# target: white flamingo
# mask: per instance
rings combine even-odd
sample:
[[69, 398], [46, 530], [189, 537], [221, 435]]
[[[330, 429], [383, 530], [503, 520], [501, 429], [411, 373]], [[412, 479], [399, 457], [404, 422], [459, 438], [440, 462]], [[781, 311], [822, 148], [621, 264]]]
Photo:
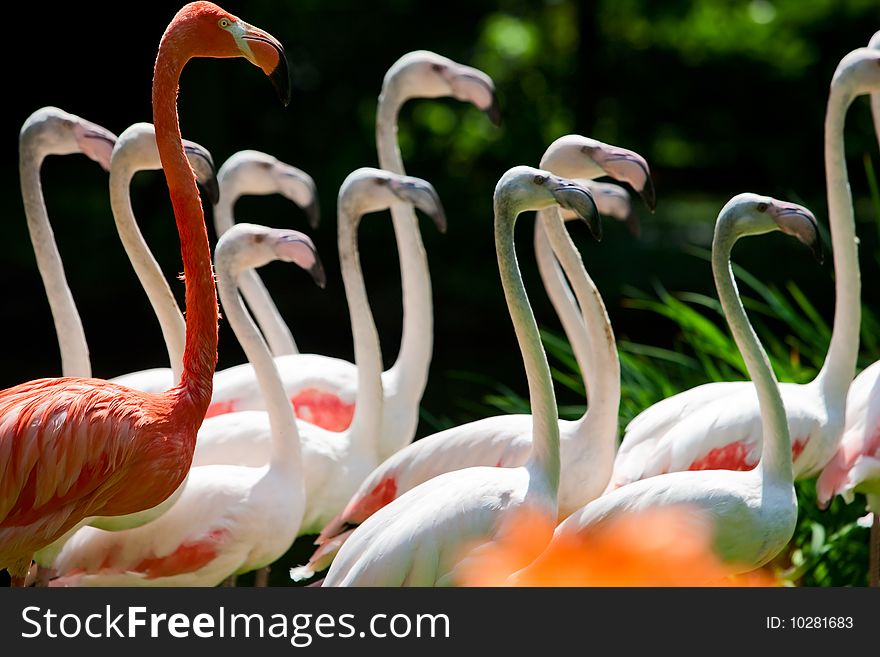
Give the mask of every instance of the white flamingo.
[[[561, 519], [601, 494], [609, 479], [615, 451], [620, 390], [619, 364], [613, 332], [601, 296], [584, 268], [580, 255], [564, 228], [557, 207], [541, 210], [535, 229], [535, 248], [541, 277], [573, 348], [588, 390], [589, 408], [578, 421], [559, 420], [562, 462], [558, 507]], [[339, 517], [322, 530], [317, 542], [320, 546], [307, 565], [291, 572], [296, 579], [306, 578], [327, 567], [353, 527], [365, 521], [372, 513], [414, 487], [442, 473], [474, 466], [520, 466], [530, 458], [532, 435], [532, 418], [529, 414], [494, 416], [454, 427], [416, 441], [387, 459], [364, 480]], [[627, 181], [643, 194], [653, 208], [653, 188], [645, 160], [633, 152], [573, 134], [558, 139], [547, 148], [540, 167], [569, 179], [608, 175]], [[574, 287], [574, 297], [566, 281], [566, 275]]]
[[[856, 491], [865, 493], [871, 522], [869, 580], [871, 586], [880, 586], [880, 384], [880, 360], [860, 373], [850, 385], [847, 400], [844, 434], [837, 451], [825, 467], [817, 480], [817, 501], [824, 509], [835, 495], [841, 495], [848, 503], [852, 501]], [[871, 105], [876, 134], [880, 144], [880, 92], [871, 93]], [[869, 43], [869, 47], [880, 51], [880, 31], [876, 31]]]
[[635, 482], [603, 495], [571, 515], [556, 528], [553, 540], [564, 540], [574, 535], [588, 539], [589, 532], [620, 513], [641, 511], [664, 506], [683, 506], [692, 508], [694, 513], [707, 516], [713, 526], [715, 547], [720, 557], [730, 562], [737, 572], [755, 569], [773, 558], [789, 541], [796, 525], [797, 503], [793, 482], [790, 438], [786, 413], [777, 382], [766, 355], [749, 322], [739, 297], [730, 262], [731, 248], [740, 237], [782, 230], [811, 245], [818, 241], [818, 229], [812, 214], [801, 206], [753, 194], [741, 194], [728, 201], [718, 216], [712, 250], [712, 268], [720, 301], [735, 341], [742, 354], [758, 395], [765, 438], [758, 467], [748, 471], [720, 470], [670, 473]]
[[[400, 349], [396, 361], [382, 376], [385, 399], [382, 428], [379, 434], [379, 453], [384, 458], [410, 443], [414, 437], [418, 421], [418, 407], [426, 385], [433, 347], [433, 316], [430, 274], [415, 212], [404, 204], [394, 204], [392, 215], [400, 262], [404, 317]], [[482, 72], [427, 51], [416, 51], [403, 56], [387, 71], [379, 99], [376, 123], [376, 136], [380, 168], [401, 175], [405, 173], [397, 141], [397, 118], [401, 107], [408, 99], [450, 96], [473, 103], [497, 123], [498, 115], [492, 80]], [[279, 357], [278, 363], [285, 386], [300, 418], [331, 430], [342, 431], [352, 422], [358, 377], [353, 363], [342, 359], [312, 354]], [[246, 364], [220, 372], [215, 379], [215, 398], [209, 415], [238, 410], [255, 410], [263, 406]]]
[[236, 286], [240, 272], [278, 259], [295, 263], [309, 271], [321, 286], [324, 274], [310, 238], [301, 233], [240, 223], [220, 238], [214, 256], [219, 268], [234, 272], [232, 279], [218, 279], [218, 289], [224, 311], [259, 378], [268, 407], [267, 413], [271, 427], [271, 455], [267, 464], [260, 467], [213, 465], [192, 468], [178, 500], [170, 509], [148, 525], [113, 533], [91, 527], [82, 528], [67, 542], [53, 564], [59, 576], [49, 584], [53, 586], [214, 586], [230, 576], [270, 565], [288, 549], [298, 533], [306, 502], [297, 422], [265, 342], [245, 308]]
[[324, 581], [324, 586], [420, 586], [453, 584], [463, 549], [475, 542], [486, 545], [504, 534], [509, 515], [526, 508], [549, 520], [556, 518], [560, 464], [558, 412], [547, 360], [517, 264], [514, 241], [514, 225], [519, 213], [564, 204], [592, 222], [599, 220], [589, 191], [573, 182], [530, 167], [515, 167], [503, 175], [494, 193], [496, 251], [504, 292], [527, 373], [532, 409], [533, 437], [530, 456], [525, 465], [516, 468], [472, 467], [442, 474], [416, 487], [377, 511], [353, 532], [340, 549]]
[[[831, 236], [833, 244], [836, 300], [832, 338], [823, 367], [814, 380], [806, 384], [783, 383], [780, 387], [789, 420], [796, 479], [815, 475], [831, 458], [842, 436], [847, 392], [854, 375], [859, 345], [860, 315], [860, 278], [852, 200], [846, 170], [843, 135], [846, 111], [856, 96], [880, 89], [880, 51], [862, 48], [849, 53], [842, 59], [832, 79], [825, 121], [825, 166]], [[616, 460], [610, 488], [666, 472], [719, 468], [743, 470], [754, 467], [760, 457], [762, 428], [757, 396], [752, 382], [744, 381], [705, 384], [663, 400], [644, 411], [629, 423]]]
[[46, 156], [82, 153], [98, 163], [106, 170], [110, 170], [110, 157], [117, 137], [105, 128], [57, 108], [49, 106], [41, 108], [30, 115], [21, 128], [19, 140], [19, 166], [21, 191], [28, 228], [38, 267], [48, 299], [56, 330], [64, 376], [91, 377], [91, 366], [88, 348], [81, 320], [66, 278], [61, 258], [49, 220], [40, 178], [40, 170]]
[[[382, 356], [368, 300], [357, 248], [357, 229], [364, 214], [382, 211], [403, 203], [414, 205], [442, 222], [443, 216], [439, 198], [431, 185], [423, 180], [363, 167], [349, 175], [340, 188], [338, 203], [338, 237], [340, 261], [350, 314], [358, 379], [355, 417], [349, 428], [339, 433], [300, 421], [306, 493], [306, 507], [300, 534], [315, 533], [340, 512], [360, 482], [379, 462], [376, 443], [382, 420]], [[262, 465], [269, 459], [271, 437], [266, 412], [260, 411], [236, 411], [206, 419], [200, 428], [193, 460], [194, 465], [215, 464]], [[217, 262], [218, 281], [229, 276]]]
[[[281, 194], [303, 209], [313, 230], [318, 228], [320, 215], [315, 184], [311, 176], [300, 169], [285, 163], [270, 155], [256, 150], [243, 150], [233, 154], [220, 166], [217, 176], [221, 194], [214, 207], [214, 223], [218, 237], [226, 232], [234, 224], [233, 209], [239, 197], [246, 195], [256, 195]], [[299, 353], [291, 333], [256, 271], [250, 270], [243, 275], [240, 282], [241, 293], [260, 327], [274, 356]], [[219, 391], [215, 390], [214, 399], [218, 399]]]

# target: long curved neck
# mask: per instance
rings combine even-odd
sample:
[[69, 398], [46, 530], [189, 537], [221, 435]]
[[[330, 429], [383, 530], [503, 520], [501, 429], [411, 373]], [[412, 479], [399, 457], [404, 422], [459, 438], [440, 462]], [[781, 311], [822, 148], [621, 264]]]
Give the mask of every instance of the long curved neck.
[[[236, 285], [236, 275], [225, 266], [218, 263], [217, 284], [225, 315], [254, 371], [265, 405], [271, 428], [271, 449], [270, 466], [296, 476], [302, 472], [302, 460], [300, 442], [294, 411], [287, 396], [279, 373], [267, 345], [253, 320], [247, 312]], [[248, 269], [237, 274], [239, 281], [242, 274], [252, 270]]]
[[583, 378], [587, 394], [587, 399], [591, 399], [593, 380], [591, 374], [594, 370], [589, 336], [577, 302], [550, 244], [547, 233], [542, 224], [550, 210], [545, 208], [539, 212], [534, 228], [534, 247], [538, 269], [542, 282], [554, 309], [561, 322], [564, 332], [572, 348], [576, 362]]
[[358, 249], [357, 233], [360, 217], [341, 205], [338, 211], [338, 249], [346, 297], [349, 308], [353, 338], [355, 362], [357, 367], [357, 392], [354, 415], [349, 430], [352, 448], [376, 452], [377, 436], [380, 432], [383, 413], [382, 355], [378, 336], [365, 287]]
[[175, 381], [179, 380], [182, 373], [185, 338], [185, 324], [176, 300], [158, 264], [148, 246], [135, 219], [130, 198], [130, 184], [134, 173], [131, 168], [112, 163], [110, 174], [110, 202], [118, 233], [134, 270], [147, 296], [159, 323], [168, 354], [170, 365]]
[[763, 447], [759, 466], [764, 477], [791, 484], [793, 479], [791, 444], [787, 418], [776, 378], [765, 352], [747, 317], [738, 292], [730, 261], [731, 250], [737, 238], [726, 222], [718, 220], [712, 250], [712, 269], [720, 301], [734, 339], [743, 357], [750, 377], [756, 388], [762, 420]]
[[[389, 403], [410, 407], [418, 405], [426, 388], [433, 348], [433, 323], [432, 290], [428, 263], [415, 211], [410, 204], [394, 204], [391, 209], [392, 218], [399, 255], [403, 305], [403, 323], [400, 348], [396, 359], [389, 371], [391, 377]], [[404, 100], [392, 80], [383, 89], [379, 99], [376, 127], [376, 137], [380, 168], [403, 175], [405, 171], [397, 140], [397, 122], [399, 110]], [[412, 440], [413, 435], [383, 436], [383, 452], [387, 455], [401, 448]], [[413, 424], [411, 435], [416, 430]]]
[[526, 466], [531, 472], [544, 478], [553, 494], [557, 493], [560, 474], [560, 456], [558, 412], [549, 366], [541, 341], [536, 321], [524, 286], [515, 251], [514, 232], [516, 213], [502, 197], [495, 202], [495, 240], [498, 263], [505, 296], [522, 356], [528, 382], [533, 426], [532, 453]]
[[835, 284], [835, 314], [831, 341], [824, 364], [817, 378], [821, 382], [825, 395], [842, 409], [845, 403], [846, 394], [855, 372], [859, 346], [861, 318], [860, 283], [857, 242], [851, 192], [849, 185], [845, 157], [843, 134], [846, 114], [853, 97], [832, 92], [829, 97], [825, 122], [825, 162], [830, 231], [834, 256]]
[[[239, 279], [239, 287], [268, 343], [272, 353], [275, 357], [300, 353], [290, 330], [256, 270], [246, 270]], [[239, 188], [224, 177], [219, 180], [220, 192], [220, 200], [214, 208], [214, 218], [216, 233], [218, 238], [234, 225], [233, 207], [241, 194]]]
[[[582, 426], [588, 414], [591, 418], [590, 430], [611, 443], [616, 440], [620, 395], [620, 366], [613, 331], [601, 296], [583, 264], [582, 258], [566, 229], [558, 208], [553, 206], [539, 212], [536, 228], [536, 247], [542, 251], [540, 259], [552, 260], [556, 282], [566, 295], [556, 301], [548, 289], [557, 312], [564, 306], [568, 322], [560, 317], [577, 356], [579, 350], [582, 355], [577, 364], [582, 368], [588, 388], [589, 408], [581, 419]], [[557, 258], [574, 291], [578, 306], [572, 298], [562, 273], [556, 265]], [[542, 240], [538, 234], [546, 235]]]
[[176, 102], [179, 77], [187, 58], [177, 57], [167, 31], [161, 42], [154, 70], [152, 101], [157, 143], [168, 186], [181, 243], [181, 251], [186, 288], [186, 340], [183, 358], [183, 373], [177, 390], [184, 403], [191, 404], [195, 418], [203, 418], [210, 402], [217, 357], [218, 331], [218, 309], [206, 225], [194, 174], [184, 153], [179, 126]]
[[62, 375], [69, 377], [91, 377], [91, 370], [89, 351], [82, 323], [66, 278], [61, 258], [48, 217], [40, 180], [40, 170], [44, 155], [30, 142], [22, 141], [19, 152], [20, 182], [27, 224], [37, 263], [52, 313], [62, 361]]

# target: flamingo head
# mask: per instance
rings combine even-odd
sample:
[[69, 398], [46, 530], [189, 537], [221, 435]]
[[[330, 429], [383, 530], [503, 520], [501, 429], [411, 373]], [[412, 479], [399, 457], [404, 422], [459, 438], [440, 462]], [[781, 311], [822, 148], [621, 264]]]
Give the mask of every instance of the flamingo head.
[[469, 102], [485, 113], [495, 127], [501, 124], [501, 115], [496, 96], [494, 83], [490, 77], [478, 69], [463, 65], [433, 52], [421, 50], [408, 53], [395, 62], [386, 74], [382, 90], [394, 85], [402, 102], [409, 98], [433, 98], [450, 96], [464, 102]]
[[[139, 170], [158, 170], [162, 168], [155, 136], [155, 129], [152, 123], [139, 122], [128, 127], [119, 137], [112, 151], [110, 162], [114, 172], [131, 177]], [[198, 182], [202, 186], [212, 203], [216, 203], [219, 196], [219, 187], [211, 154], [203, 146], [188, 140], [183, 140], [184, 150]]]
[[401, 203], [412, 205], [430, 216], [441, 233], [446, 231], [446, 217], [437, 192], [429, 182], [419, 178], [395, 174], [384, 170], [365, 167], [352, 172], [342, 184], [339, 194], [339, 206], [346, 209], [352, 216], [361, 216], [365, 214], [384, 210]]
[[55, 107], [44, 107], [30, 115], [23, 125], [20, 134], [20, 141], [23, 146], [27, 144], [34, 150], [39, 158], [49, 155], [65, 155], [81, 153], [100, 164], [105, 170], [109, 171], [112, 151], [117, 140], [116, 136], [105, 128]]
[[596, 241], [601, 240], [602, 232], [600, 215], [591, 191], [585, 186], [577, 181], [552, 174], [548, 171], [526, 166], [517, 166], [507, 171], [501, 178], [496, 186], [494, 197], [495, 202], [496, 216], [500, 216], [499, 207], [506, 204], [512, 209], [514, 215], [528, 211], [535, 211], [556, 205], [572, 212], [586, 223]]
[[656, 195], [648, 164], [642, 156], [632, 151], [578, 135], [566, 135], [555, 140], [546, 150], [541, 162], [543, 168], [564, 177], [576, 179], [590, 179], [608, 175], [618, 181], [628, 183], [642, 198], [649, 210], [653, 212], [656, 206]]
[[822, 246], [817, 222], [812, 212], [803, 206], [765, 196], [749, 193], [743, 193], [732, 198], [720, 212], [716, 226], [716, 234], [727, 232], [736, 238], [747, 235], [758, 235], [778, 230], [794, 237], [810, 248], [818, 260], [822, 262]]
[[313, 179], [302, 170], [287, 164], [268, 154], [253, 150], [244, 150], [231, 155], [221, 167], [218, 176], [225, 193], [234, 198], [243, 195], [261, 195], [279, 193], [300, 206], [306, 213], [311, 227], [315, 229], [319, 226], [320, 218], [316, 187]]
[[215, 258], [218, 268], [228, 268], [236, 278], [244, 270], [260, 267], [277, 260], [296, 264], [308, 272], [319, 287], [323, 288], [327, 282], [324, 269], [313, 242], [307, 235], [295, 230], [279, 229], [246, 223], [237, 223], [219, 238], [215, 251]]
[[270, 78], [283, 105], [290, 104], [290, 83], [288, 66], [283, 47], [277, 39], [266, 32], [242, 20], [211, 2], [199, 1], [190, 3], [181, 8], [167, 29], [163, 39], [186, 39], [188, 56], [225, 58], [232, 57], [243, 57], [258, 67]]
[[[880, 92], [880, 50], [876, 44], [874, 47], [858, 48], [847, 54], [840, 62], [832, 78], [831, 89], [841, 89], [844, 96], [850, 100], [856, 96]], [[873, 38], [872, 44], [876, 42]]]

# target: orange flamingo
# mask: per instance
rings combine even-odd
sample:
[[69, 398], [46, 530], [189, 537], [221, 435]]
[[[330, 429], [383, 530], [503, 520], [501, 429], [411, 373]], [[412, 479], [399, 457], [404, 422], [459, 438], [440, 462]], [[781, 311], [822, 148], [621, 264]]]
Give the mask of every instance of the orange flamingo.
[[186, 62], [193, 57], [244, 57], [268, 74], [285, 105], [289, 102], [289, 78], [283, 50], [278, 40], [209, 2], [194, 2], [183, 7], [174, 17], [162, 37], [154, 68], [152, 99], [157, 141], [180, 238], [186, 288], [186, 342], [179, 385], [161, 394], [144, 393], [103, 380], [91, 378], [38, 379], [0, 392], [0, 567], [7, 568], [15, 585], [24, 585], [33, 552], [55, 540], [86, 516], [127, 514], [155, 506], [175, 491], [189, 470], [198, 429], [210, 402], [217, 351], [218, 312], [206, 226], [194, 174], [185, 155], [180, 133], [176, 101], [179, 78]]

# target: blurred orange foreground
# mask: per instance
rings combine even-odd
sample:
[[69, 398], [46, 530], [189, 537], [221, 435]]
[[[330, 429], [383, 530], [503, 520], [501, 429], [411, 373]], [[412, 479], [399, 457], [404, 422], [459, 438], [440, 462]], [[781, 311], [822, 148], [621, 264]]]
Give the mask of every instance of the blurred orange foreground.
[[539, 553], [548, 531], [547, 520], [525, 513], [516, 519], [502, 540], [474, 551], [462, 565], [461, 586], [585, 587], [640, 586], [649, 587], [696, 586], [778, 586], [779, 582], [764, 569], [733, 576], [736, 569], [722, 562], [713, 552], [711, 527], [698, 512], [685, 507], [672, 507], [617, 516], [586, 536], [555, 538], [539, 558], [510, 578], [524, 560], [523, 555]]

